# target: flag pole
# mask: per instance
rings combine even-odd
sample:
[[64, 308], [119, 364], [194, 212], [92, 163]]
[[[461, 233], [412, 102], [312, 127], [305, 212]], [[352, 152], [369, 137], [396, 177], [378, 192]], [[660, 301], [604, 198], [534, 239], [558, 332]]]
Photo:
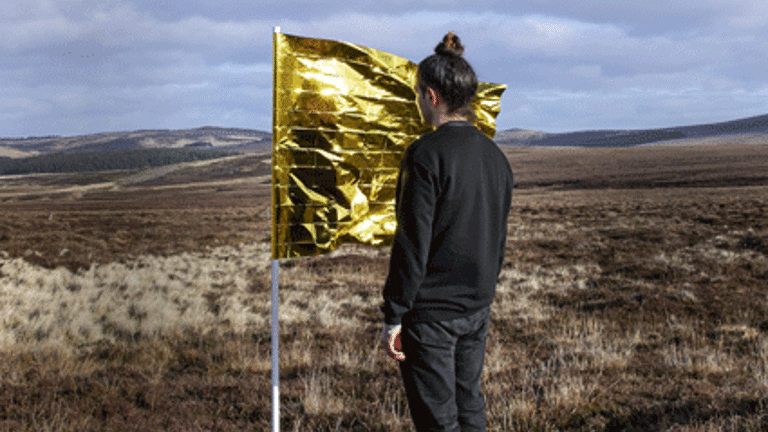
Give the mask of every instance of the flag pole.
[[[273, 250], [273, 258], [271, 262], [271, 372], [272, 394], [272, 432], [280, 432], [279, 369], [279, 316], [278, 312], [279, 300], [278, 292], [279, 262], [274, 251], [276, 238], [273, 230], [272, 246]], [[277, 80], [277, 57], [276, 40], [277, 36], [280, 32], [280, 26], [275, 26], [273, 30], [273, 105], [272, 109], [273, 119], [272, 138], [273, 142], [272, 151], [272, 169], [274, 174], [274, 149], [276, 114], [276, 103], [277, 91], [275, 87]], [[275, 226], [275, 204], [276, 200], [275, 183], [273, 177], [272, 186], [272, 198], [271, 217], [274, 219], [272, 225]]]
[[280, 432], [280, 411], [279, 388], [279, 338], [278, 315], [278, 305], [279, 301], [278, 294], [278, 277], [279, 261], [273, 258], [271, 268], [272, 287], [271, 304], [271, 358], [272, 362], [271, 369], [272, 391], [272, 432]]

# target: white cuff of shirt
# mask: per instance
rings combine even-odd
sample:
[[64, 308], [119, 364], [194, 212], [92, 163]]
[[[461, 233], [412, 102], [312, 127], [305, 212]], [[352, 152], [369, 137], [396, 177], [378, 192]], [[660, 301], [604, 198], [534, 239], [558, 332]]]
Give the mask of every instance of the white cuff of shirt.
[[392, 325], [386, 324], [385, 324], [382, 330], [381, 336], [381, 340], [384, 341], [388, 341], [389, 339], [390, 334], [395, 331], [401, 329], [401, 324]]

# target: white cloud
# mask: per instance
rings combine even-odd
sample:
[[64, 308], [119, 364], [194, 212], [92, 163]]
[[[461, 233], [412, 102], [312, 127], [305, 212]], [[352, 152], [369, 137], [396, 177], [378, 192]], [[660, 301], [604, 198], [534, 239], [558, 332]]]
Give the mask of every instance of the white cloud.
[[602, 67], [599, 65], [581, 65], [570, 68], [569, 72], [571, 75], [578, 76], [586, 78], [597, 78], [602, 76]]
[[539, 0], [456, 2], [387, 2], [364, 0], [353, 4], [286, 1], [276, 5], [252, 4], [243, 0], [195, 0], [175, 4], [138, 0], [7, 0], [0, 23], [0, 136], [95, 132], [107, 128], [197, 127], [205, 124], [270, 129], [272, 27], [278, 25], [287, 33], [347, 41], [379, 49], [416, 61], [425, 58], [448, 30], [456, 30], [467, 47], [466, 55], [483, 80], [508, 84], [499, 121], [501, 128], [522, 127], [551, 131], [579, 128], [647, 127], [727, 115], [742, 117], [764, 113], [768, 57], [764, 42], [768, 25], [768, 4], [762, 0], [655, 0], [631, 3], [602, 0], [543, 2]]
[[3, 42], [1, 50], [8, 52], [15, 52], [22, 49], [35, 47], [44, 44], [59, 43], [75, 30], [75, 26], [63, 17], [46, 18], [34, 19], [13, 24], [5, 24], [0, 27], [0, 38]]
[[217, 71], [227, 75], [240, 75], [263, 74], [272, 74], [272, 63], [258, 63], [247, 65], [234, 64], [230, 62], [227, 62], [216, 67]]

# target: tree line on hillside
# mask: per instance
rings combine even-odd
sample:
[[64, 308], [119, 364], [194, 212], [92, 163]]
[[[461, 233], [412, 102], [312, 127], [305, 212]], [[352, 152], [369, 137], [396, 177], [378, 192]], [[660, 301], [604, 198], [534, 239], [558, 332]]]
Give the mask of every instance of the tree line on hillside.
[[0, 138], [0, 142], [4, 142], [8, 141], [12, 142], [19, 141], [25, 141], [45, 139], [57, 139], [62, 137], [59, 135], [47, 135], [45, 136], [31, 136], [15, 138], [6, 137]]
[[128, 170], [155, 167], [179, 163], [213, 159], [232, 155], [232, 152], [214, 150], [173, 149], [155, 148], [157, 149], [126, 149], [61, 153], [29, 157], [20, 159], [0, 158], [0, 174], [61, 173], [71, 173], [116, 170]]

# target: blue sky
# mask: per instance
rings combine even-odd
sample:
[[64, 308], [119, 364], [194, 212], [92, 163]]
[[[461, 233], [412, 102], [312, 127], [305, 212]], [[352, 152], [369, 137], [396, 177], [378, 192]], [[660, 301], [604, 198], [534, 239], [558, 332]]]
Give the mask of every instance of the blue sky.
[[768, 113], [768, 3], [763, 0], [657, 0], [626, 2], [595, 0], [439, 1], [435, 0], [327, 2], [305, 0], [272, 2], [245, 0], [132, 1], [90, 0], [4, 0], [0, 11], [0, 137], [59, 134], [69, 135], [142, 129], [175, 129], [215, 126], [269, 130], [271, 126], [271, 38], [274, 25], [289, 34], [348, 41], [393, 53], [416, 62], [427, 56], [446, 31], [453, 30], [464, 40], [466, 55], [483, 81], [507, 84], [498, 129], [519, 128], [555, 132], [595, 129], [639, 129], [718, 122]]

